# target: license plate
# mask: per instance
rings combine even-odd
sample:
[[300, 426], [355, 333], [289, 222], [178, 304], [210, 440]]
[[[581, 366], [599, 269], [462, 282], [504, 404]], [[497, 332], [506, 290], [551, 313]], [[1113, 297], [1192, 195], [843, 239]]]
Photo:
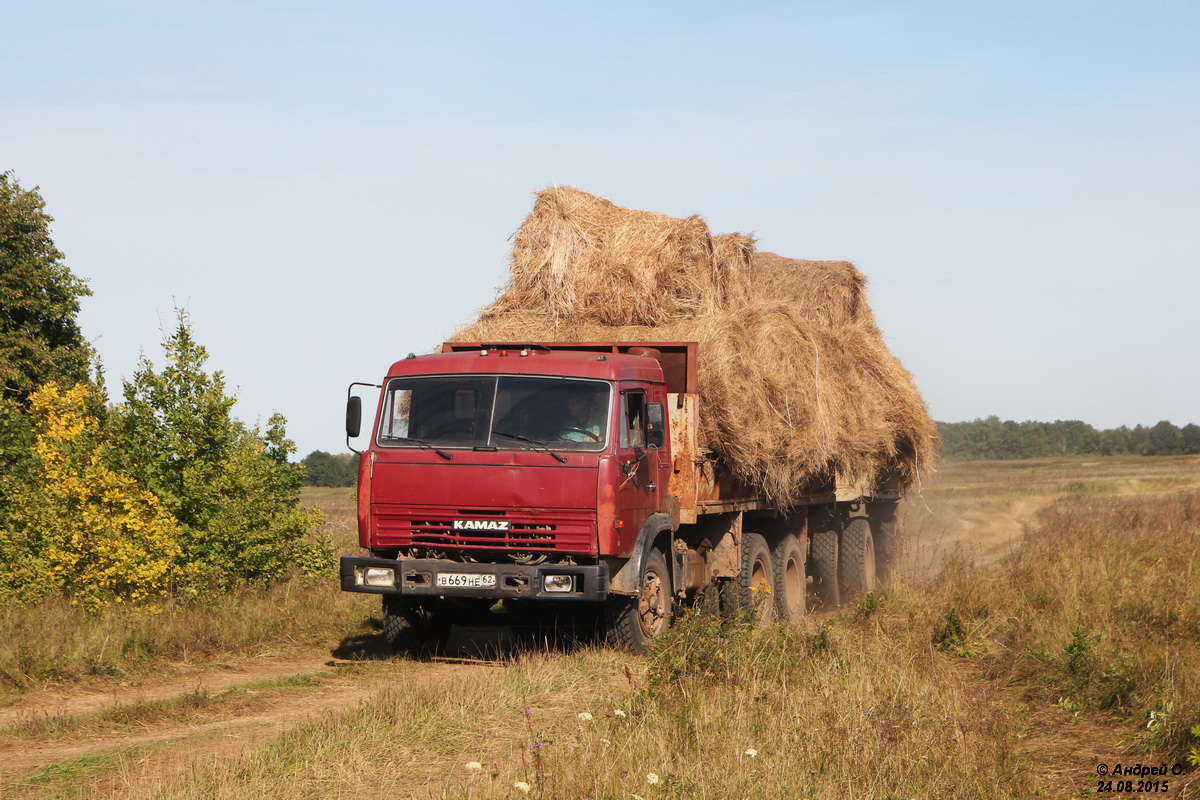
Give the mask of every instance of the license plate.
[[452, 573], [438, 573], [436, 577], [436, 586], [440, 588], [494, 588], [496, 584], [496, 576], [492, 574]]

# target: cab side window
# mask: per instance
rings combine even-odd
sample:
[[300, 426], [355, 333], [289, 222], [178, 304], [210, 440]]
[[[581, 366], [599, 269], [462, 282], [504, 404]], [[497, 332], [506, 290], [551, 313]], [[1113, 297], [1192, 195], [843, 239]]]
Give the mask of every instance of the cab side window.
[[621, 435], [620, 446], [628, 448], [636, 448], [645, 447], [646, 437], [646, 397], [644, 392], [638, 391], [623, 392]]

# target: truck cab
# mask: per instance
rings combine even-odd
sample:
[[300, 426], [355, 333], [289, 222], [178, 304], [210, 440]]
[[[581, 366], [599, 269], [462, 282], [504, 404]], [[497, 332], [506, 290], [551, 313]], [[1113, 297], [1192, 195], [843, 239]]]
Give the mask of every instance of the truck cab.
[[413, 627], [436, 616], [453, 616], [503, 600], [601, 602], [614, 593], [635, 594], [638, 580], [613, 581], [652, 536], [671, 530], [666, 498], [671, 468], [666, 376], [659, 358], [644, 348], [631, 353], [609, 348], [448, 344], [442, 353], [404, 358], [391, 366], [382, 384], [367, 449], [360, 454], [358, 493], [359, 541], [371, 556], [341, 559], [342, 589], [384, 595], [385, 628]]

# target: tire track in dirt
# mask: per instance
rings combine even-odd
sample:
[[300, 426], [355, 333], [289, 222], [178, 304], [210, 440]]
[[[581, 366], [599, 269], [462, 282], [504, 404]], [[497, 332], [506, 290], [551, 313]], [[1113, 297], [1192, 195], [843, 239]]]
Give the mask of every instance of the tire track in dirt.
[[[24, 774], [39, 767], [117, 747], [127, 748], [185, 738], [190, 740], [211, 733], [225, 732], [229, 736], [237, 738], [240, 746], [286, 729], [327, 708], [346, 706], [375, 691], [379, 687], [359, 686], [332, 687], [301, 697], [278, 698], [266, 707], [244, 715], [205, 722], [186, 724], [151, 724], [134, 728], [130, 733], [93, 736], [80, 741], [38, 742], [0, 750], [4, 766], [0, 768], [0, 778], [10, 778]], [[189, 742], [189, 752], [196, 754], [222, 746], [221, 742], [203, 743]]]
[[17, 706], [4, 709], [9, 724], [41, 715], [80, 716], [137, 703], [182, 697], [200, 687], [207, 691], [217, 691], [244, 684], [302, 675], [321, 677], [321, 670], [337, 679], [330, 685], [303, 688], [272, 697], [259, 704], [227, 714], [216, 719], [187, 723], [166, 722], [131, 725], [128, 732], [91, 734], [82, 729], [81, 738], [22, 741], [0, 748], [0, 788], [39, 767], [115, 748], [132, 748], [149, 744], [187, 742], [185, 755], [172, 757], [168, 752], [151, 756], [151, 760], [186, 758], [187, 764], [234, 747], [239, 750], [308, 721], [326, 710], [345, 708], [389, 687], [401, 676], [406, 686], [429, 685], [460, 675], [463, 669], [498, 668], [488, 663], [390, 662], [390, 668], [365, 670], [361, 673], [335, 672], [335, 666], [351, 666], [356, 662], [332, 662], [326, 653], [322, 661], [309, 656], [231, 668], [207, 668], [181, 678], [146, 686], [122, 688], [120, 692], [26, 698]]
[[16, 725], [31, 718], [70, 717], [96, 713], [127, 705], [179, 697], [196, 690], [217, 691], [240, 684], [329, 671], [330, 655], [325, 650], [284, 658], [258, 658], [201, 665], [185, 663], [171, 664], [164, 669], [172, 674], [170, 678], [133, 682], [124, 680], [112, 682], [101, 691], [43, 690], [26, 694], [15, 703], [0, 709], [0, 727]]
[[[940, 530], [930, 530], [933, 526], [925, 524], [910, 525], [911, 537], [908, 542], [908, 575], [933, 578], [940, 573], [943, 561], [950, 554], [960, 552], [969, 560], [978, 565], [992, 563], [1014, 552], [1024, 539], [1039, 513], [1060, 499], [1058, 495], [1038, 495], [1014, 500], [1001, 510], [965, 509], [943, 521]], [[921, 522], [919, 510], [911, 513]]]

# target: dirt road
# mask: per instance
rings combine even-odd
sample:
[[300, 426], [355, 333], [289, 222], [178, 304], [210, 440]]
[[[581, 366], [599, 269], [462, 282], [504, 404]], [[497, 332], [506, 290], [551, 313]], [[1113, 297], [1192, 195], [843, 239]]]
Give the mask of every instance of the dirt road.
[[332, 659], [328, 651], [316, 650], [276, 659], [249, 659], [202, 666], [182, 664], [172, 665], [161, 679], [134, 685], [119, 680], [100, 692], [45, 691], [29, 695], [16, 704], [0, 710], [0, 788], [17, 793], [28, 789], [29, 774], [41, 767], [108, 754], [120, 761], [132, 757], [159, 762], [158, 770], [171, 772], [230, 750], [241, 750], [251, 744], [303, 723], [327, 710], [344, 709], [376, 692], [401, 682], [407, 687], [435, 684], [468, 669], [502, 669], [501, 664], [465, 659], [425, 662], [397, 659], [368, 662], [351, 662]]

